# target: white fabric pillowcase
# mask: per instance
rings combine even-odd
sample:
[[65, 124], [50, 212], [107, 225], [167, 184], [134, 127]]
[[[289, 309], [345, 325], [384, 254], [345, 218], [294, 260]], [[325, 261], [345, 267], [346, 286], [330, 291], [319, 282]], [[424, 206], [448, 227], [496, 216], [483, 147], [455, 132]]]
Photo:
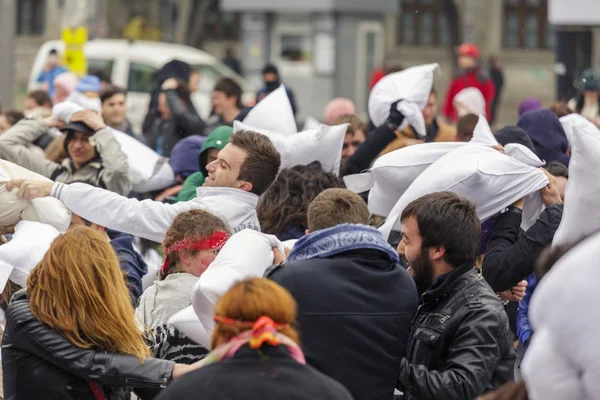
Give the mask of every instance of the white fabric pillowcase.
[[368, 172], [345, 176], [344, 181], [348, 189], [360, 194], [370, 189], [368, 205], [370, 212], [378, 216], [387, 217], [398, 200], [418, 176], [422, 173], [432, 164], [446, 154], [467, 144], [462, 142], [444, 142], [440, 143], [427, 143], [404, 147], [386, 154], [378, 158]]
[[510, 156], [515, 159], [522, 162], [527, 165], [534, 167], [543, 167], [546, 163], [542, 160], [534, 153], [527, 147], [521, 144], [517, 143], [509, 143], [504, 146], [504, 150], [505, 154]]
[[233, 128], [234, 133], [244, 130], [257, 132], [269, 137], [275, 147], [281, 153], [281, 169], [293, 167], [297, 165], [307, 165], [315, 161], [319, 161], [325, 171], [332, 172], [338, 174], [340, 166], [344, 139], [347, 129], [347, 124], [332, 126], [321, 124], [317, 129], [300, 132], [287, 136], [245, 124], [239, 121], [235, 121]]
[[388, 118], [391, 106], [395, 102], [401, 99], [405, 99], [409, 102], [416, 103], [421, 110], [425, 108], [432, 88], [434, 77], [434, 71], [438, 68], [438, 64], [434, 63], [407, 68], [405, 70], [384, 76], [375, 86], [371, 91], [368, 102], [368, 110], [370, 119], [375, 126], [381, 126]]
[[296, 123], [291, 104], [284, 85], [282, 84], [275, 90], [269, 94], [259, 102], [252, 108], [242, 122], [248, 125], [285, 135], [291, 135], [297, 132]]
[[21, 221], [16, 225], [13, 237], [9, 242], [0, 247], [0, 291], [4, 290], [6, 284], [8, 279], [25, 288], [27, 279], [31, 270], [41, 261], [54, 239], [61, 233], [50, 225], [37, 222], [27, 221]]
[[319, 120], [311, 116], [306, 117], [302, 130], [305, 131], [318, 128], [321, 123]]
[[562, 117], [559, 120], [564, 130], [568, 140], [570, 146], [574, 145], [573, 144], [573, 132], [576, 127], [580, 129], [584, 128], [589, 130], [591, 128], [597, 128], [594, 124], [586, 118], [579, 114], [573, 113]]
[[7, 189], [7, 185], [10, 180], [17, 179], [38, 180], [40, 181], [51, 182], [49, 179], [5, 160], [0, 160], [0, 226], [9, 226], [17, 223], [22, 220], [36, 221], [51, 225], [61, 233], [67, 230], [71, 221], [71, 213], [61, 201], [52, 197], [37, 198], [30, 202], [22, 199], [17, 196], [18, 188], [14, 188], [10, 193]]
[[168, 322], [176, 327], [193, 340], [210, 349], [210, 341], [206, 342], [199, 341], [210, 337], [214, 324], [213, 319], [215, 306], [219, 299], [236, 283], [249, 277], [262, 277], [267, 269], [273, 265], [274, 258], [273, 247], [277, 247], [283, 253], [284, 248], [282, 244], [275, 236], [263, 234], [253, 230], [245, 229], [231, 236], [216, 258], [202, 275], [195, 286], [192, 295], [192, 306], [195, 315], [192, 319], [189, 310], [180, 312]]
[[469, 143], [474, 144], [479, 144], [487, 146], [494, 146], [499, 144], [496, 139], [485, 117], [480, 114], [479, 117], [478, 122], [475, 127], [473, 133], [473, 137]]
[[[539, 282], [531, 301], [529, 311], [530, 320], [535, 331], [531, 345], [525, 356], [523, 370], [529, 392], [534, 400], [543, 399], [597, 399], [597, 384], [600, 379], [600, 347], [597, 343], [600, 332], [600, 309], [596, 306], [600, 301], [600, 280], [598, 276], [597, 261], [600, 257], [600, 234], [596, 233], [573, 248], [557, 262], [546, 276]], [[574, 147], [578, 145], [576, 132], [574, 138]]]
[[[445, 155], [435, 162], [420, 175], [416, 179], [405, 192], [395, 205], [384, 225], [379, 228], [383, 235], [387, 238], [392, 230], [401, 231], [400, 215], [404, 209], [410, 202], [427, 194], [443, 191], [453, 192], [474, 202], [477, 208], [477, 213], [480, 219], [484, 221], [520, 199], [538, 191], [549, 183], [546, 176], [541, 170], [526, 165], [508, 156], [488, 147], [477, 145], [467, 145], [459, 148]], [[524, 220], [529, 221], [537, 219], [542, 210], [541, 204], [530, 217], [524, 210]]]
[[563, 215], [558, 229], [553, 240], [554, 246], [572, 243], [600, 229], [600, 212], [598, 208], [598, 199], [600, 195], [600, 180], [598, 180], [597, 173], [600, 169], [600, 130], [591, 124], [574, 124], [573, 129], [571, 160], [569, 166], [569, 177], [566, 189]]

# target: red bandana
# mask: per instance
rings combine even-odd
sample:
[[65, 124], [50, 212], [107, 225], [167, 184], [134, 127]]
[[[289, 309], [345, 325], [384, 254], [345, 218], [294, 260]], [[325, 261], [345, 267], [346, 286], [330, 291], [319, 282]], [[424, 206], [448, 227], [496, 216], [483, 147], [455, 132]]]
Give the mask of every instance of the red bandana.
[[179, 251], [184, 249], [197, 251], [206, 250], [217, 250], [221, 249], [229, 238], [231, 236], [224, 232], [218, 231], [213, 233], [210, 237], [197, 240], [185, 239], [174, 243], [165, 249], [165, 254], [167, 255], [161, 269], [164, 274], [170, 261], [168, 257], [168, 254], [174, 251]]

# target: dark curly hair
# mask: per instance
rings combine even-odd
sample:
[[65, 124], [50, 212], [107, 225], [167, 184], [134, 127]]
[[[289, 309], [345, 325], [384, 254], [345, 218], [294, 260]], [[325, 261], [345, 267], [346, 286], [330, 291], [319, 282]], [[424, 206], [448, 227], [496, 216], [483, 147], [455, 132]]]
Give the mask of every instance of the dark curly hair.
[[257, 207], [257, 212], [261, 227], [263, 233], [279, 236], [291, 225], [307, 229], [307, 214], [308, 206], [316, 196], [326, 189], [333, 188], [346, 188], [343, 180], [333, 173], [325, 172], [320, 163], [316, 161], [308, 165], [295, 167], [281, 170], [277, 178], [261, 198]]

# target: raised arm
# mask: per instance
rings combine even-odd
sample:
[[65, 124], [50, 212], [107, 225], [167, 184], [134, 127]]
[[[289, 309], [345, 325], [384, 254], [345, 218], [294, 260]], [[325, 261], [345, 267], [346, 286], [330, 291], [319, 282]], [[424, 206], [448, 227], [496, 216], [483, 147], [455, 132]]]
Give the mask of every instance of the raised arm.
[[21, 120], [2, 135], [0, 135], [0, 156], [6, 160], [19, 165], [31, 171], [49, 178], [52, 174], [60, 165], [47, 159], [43, 156], [41, 151], [36, 151], [37, 149], [32, 143], [47, 132], [53, 122], [59, 123], [51, 118], [46, 120]]
[[166, 94], [168, 103], [174, 118], [179, 126], [183, 128], [185, 133], [202, 135], [204, 134], [205, 124], [193, 107], [189, 107], [179, 98], [174, 90], [170, 89], [165, 92]]

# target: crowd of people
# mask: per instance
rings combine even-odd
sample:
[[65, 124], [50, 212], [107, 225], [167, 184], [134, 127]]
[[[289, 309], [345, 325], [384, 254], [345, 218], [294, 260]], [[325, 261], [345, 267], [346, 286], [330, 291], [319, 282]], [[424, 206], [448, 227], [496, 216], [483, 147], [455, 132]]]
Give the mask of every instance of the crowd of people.
[[127, 92], [99, 70], [79, 78], [61, 66], [54, 50], [39, 78], [41, 88], [28, 94], [21, 110], [2, 110], [0, 117], [0, 305], [3, 313], [2, 360], [3, 399], [246, 399], [250, 398], [331, 399], [595, 399], [597, 313], [594, 306], [600, 293], [592, 257], [598, 256], [600, 219], [595, 202], [600, 189], [593, 171], [600, 166], [600, 77], [591, 69], [584, 73], [578, 98], [546, 108], [532, 97], [519, 104], [514, 124], [492, 131], [504, 80], [498, 60], [493, 60], [492, 78], [485, 77], [476, 45], [464, 44], [457, 50], [461, 74], [453, 80], [442, 107], [433, 84], [433, 65], [391, 69], [373, 79], [368, 122], [360, 118], [352, 99], [333, 98], [317, 121], [307, 121], [301, 133], [296, 125], [297, 107], [292, 89], [284, 86], [275, 65], [263, 69], [264, 84], [253, 106], [242, 102], [242, 88], [231, 78], [223, 78], [213, 87], [211, 117], [202, 120], [190, 98], [204, 77], [180, 59], [169, 62], [158, 72], [146, 117], [139, 133], [127, 118]]

